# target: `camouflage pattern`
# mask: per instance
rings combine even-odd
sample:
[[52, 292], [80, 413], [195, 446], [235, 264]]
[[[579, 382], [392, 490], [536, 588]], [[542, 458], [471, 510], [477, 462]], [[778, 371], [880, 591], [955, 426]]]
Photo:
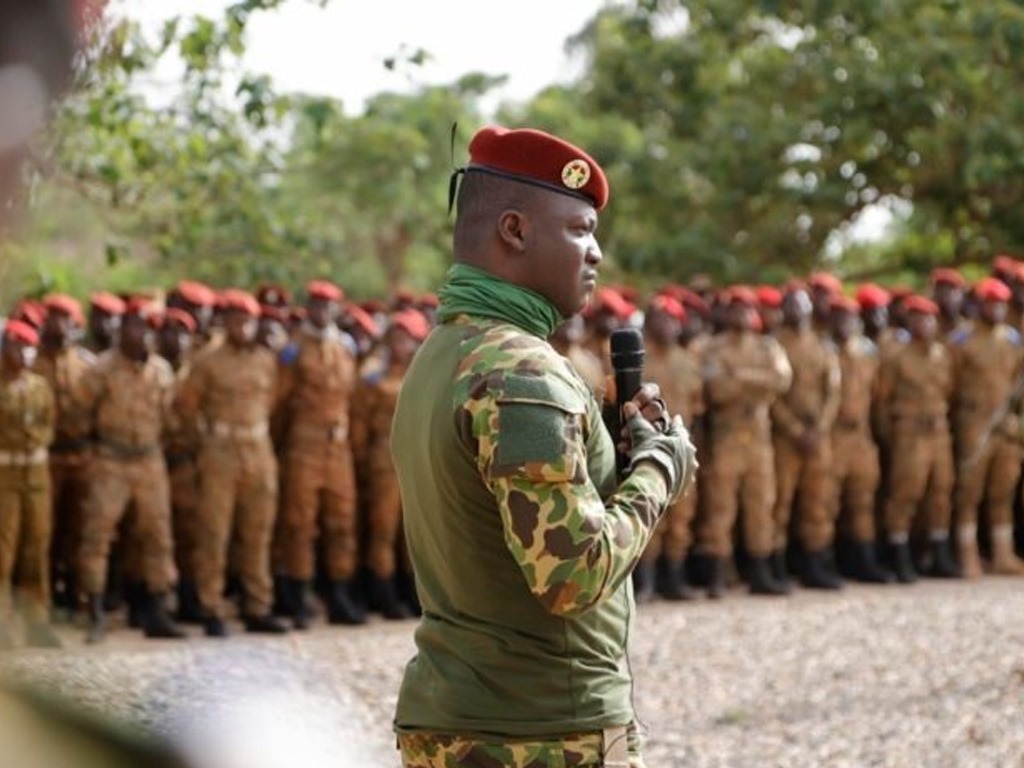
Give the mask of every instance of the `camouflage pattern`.
[[[490, 768], [495, 765], [504, 768], [542, 768], [597, 767], [605, 765], [603, 757], [603, 739], [601, 733], [579, 734], [556, 739], [492, 742], [449, 734], [415, 732], [398, 734], [398, 743], [404, 768]], [[644, 763], [638, 752], [639, 746], [632, 732], [630, 733], [629, 768], [644, 768]]]

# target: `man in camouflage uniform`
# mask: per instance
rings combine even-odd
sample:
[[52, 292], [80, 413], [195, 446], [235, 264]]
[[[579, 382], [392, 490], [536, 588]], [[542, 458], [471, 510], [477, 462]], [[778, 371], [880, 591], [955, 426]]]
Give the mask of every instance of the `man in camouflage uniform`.
[[[698, 359], [689, 351], [678, 344], [682, 324], [686, 321], [686, 311], [679, 302], [668, 296], [655, 296], [648, 305], [644, 324], [645, 346], [644, 372], [647, 378], [659, 385], [669, 411], [680, 414], [686, 424], [691, 424], [696, 416], [703, 412], [703, 383]], [[692, 542], [692, 527], [697, 507], [697, 493], [695, 487], [669, 507], [655, 531], [634, 574], [637, 601], [651, 599], [656, 589], [664, 598], [671, 600], [690, 599], [695, 596], [687, 581], [686, 561]]]
[[244, 594], [242, 612], [247, 631], [281, 633], [287, 629], [270, 615], [272, 596], [270, 565], [270, 541], [277, 509], [278, 471], [269, 432], [269, 421], [275, 400], [277, 365], [274, 354], [254, 342], [260, 306], [250, 294], [232, 289], [222, 294], [225, 310], [225, 340], [196, 357], [181, 387], [178, 404], [180, 415], [200, 431], [199, 468], [198, 540], [194, 562], [198, 590], [207, 636], [220, 637], [227, 635], [224, 595], [232, 535], [237, 536], [239, 577]]
[[24, 612], [28, 621], [27, 640], [30, 645], [59, 646], [59, 642], [48, 626], [50, 599], [49, 549], [51, 536], [50, 483], [47, 467], [47, 448], [54, 435], [55, 407], [52, 392], [42, 377], [28, 371], [28, 367], [39, 341], [36, 332], [24, 322], [9, 320], [4, 327], [0, 355], [0, 650], [13, 648], [13, 638], [10, 632], [13, 617], [12, 598], [15, 590], [24, 603]]
[[743, 517], [743, 542], [751, 558], [748, 581], [753, 594], [782, 595], [789, 589], [773, 575], [770, 561], [774, 543], [772, 512], [776, 492], [769, 409], [772, 403], [789, 389], [793, 374], [784, 351], [774, 338], [753, 332], [757, 300], [748, 288], [727, 289], [720, 301], [727, 330], [711, 338], [703, 357], [708, 433], [707, 471], [700, 478], [706, 503], [703, 522], [699, 529], [699, 546], [711, 557], [710, 597], [719, 598], [725, 595], [727, 562], [733, 555], [733, 531], [741, 506]]
[[[402, 510], [398, 482], [391, 457], [391, 426], [403, 380], [413, 355], [430, 330], [427, 320], [417, 310], [408, 309], [392, 315], [384, 340], [387, 357], [387, 367], [363, 377], [353, 399], [360, 405], [352, 413], [352, 449], [367, 497], [369, 531], [366, 562], [370, 577], [369, 593], [371, 605], [389, 619], [408, 618], [413, 613], [400, 597], [397, 570], [400, 550], [404, 553], [404, 542], [401, 537], [402, 525]], [[408, 557], [401, 557], [407, 567]]]
[[[74, 610], [78, 602], [78, 557], [81, 539], [82, 504], [88, 492], [90, 472], [90, 420], [75, 400], [76, 392], [89, 369], [95, 362], [95, 356], [75, 341], [80, 331], [81, 310], [77, 301], [67, 296], [55, 295], [47, 298], [47, 314], [41, 336], [41, 347], [33, 370], [44, 377], [54, 394], [56, 406], [56, 434], [49, 456], [54, 524], [51, 549], [52, 580], [55, 603], [61, 608]], [[114, 303], [94, 300], [92, 306], [110, 310], [109, 315], [121, 320], [113, 311], [124, 308], [123, 301]]]
[[904, 300], [911, 339], [882, 361], [877, 392], [878, 424], [883, 440], [891, 446], [889, 495], [885, 507], [885, 520], [892, 567], [900, 583], [910, 583], [918, 578], [911, 556], [910, 537], [919, 507], [923, 504], [923, 523], [929, 542], [929, 575], [940, 577], [957, 577], [959, 572], [952, 558], [949, 540], [953, 483], [953, 459], [948, 414], [953, 384], [953, 367], [947, 347], [936, 339], [938, 309], [934, 303], [920, 296], [911, 296]]
[[331, 624], [360, 624], [366, 616], [356, 599], [354, 582], [358, 563], [358, 532], [356, 514], [356, 481], [349, 433], [351, 400], [357, 381], [357, 365], [353, 349], [347, 346], [335, 324], [342, 297], [341, 289], [326, 281], [312, 281], [307, 287], [307, 318], [295, 340], [281, 354], [279, 397], [285, 420], [285, 486], [281, 513], [284, 517], [284, 568], [293, 585], [292, 601], [296, 628], [305, 628], [309, 622], [308, 595], [315, 570], [315, 546], [320, 532], [328, 581], [327, 610]]
[[777, 339], [787, 356], [792, 370], [792, 383], [789, 389], [772, 404], [773, 447], [777, 487], [773, 517], [775, 524], [773, 567], [775, 579], [786, 580], [786, 555], [791, 514], [795, 503], [797, 507], [795, 525], [802, 549], [802, 581], [807, 588], [836, 589], [842, 585], [833, 569], [832, 554], [834, 539], [834, 506], [830, 501], [832, 462], [830, 435], [839, 404], [840, 374], [838, 360], [831, 345], [811, 328], [812, 304], [803, 286], [791, 286], [785, 293], [782, 309], [784, 325], [778, 330]]
[[1014, 553], [1012, 511], [1013, 495], [1020, 476], [1022, 456], [1020, 417], [1009, 411], [1011, 391], [1022, 373], [1024, 354], [1019, 333], [1004, 323], [1011, 290], [996, 278], [985, 278], [974, 291], [981, 302], [979, 316], [975, 322], [954, 332], [950, 341], [955, 376], [952, 415], [958, 470], [955, 497], [956, 532], [960, 565], [968, 578], [978, 578], [981, 574], [977, 535], [978, 512], [983, 496], [987, 501], [988, 522], [991, 538], [994, 572], [1016, 576], [1024, 573], [1024, 566]]
[[589, 388], [545, 340], [563, 319], [581, 310], [593, 289], [601, 254], [594, 236], [598, 212], [608, 197], [602, 170], [581, 150], [539, 131], [490, 128], [475, 134], [459, 195], [454, 241], [456, 262], [441, 293], [440, 325], [421, 348], [403, 383], [393, 428], [394, 459], [400, 483], [406, 532], [425, 614], [417, 633], [418, 655], [407, 665], [394, 720], [406, 768], [441, 768], [453, 765], [499, 765], [517, 768], [574, 765], [641, 766], [625, 647], [633, 604], [630, 575], [663, 511], [688, 485], [695, 461], [680, 420], [669, 420], [649, 387], [623, 409], [631, 442], [631, 472], [620, 484], [614, 476], [614, 447]]
[[140, 562], [147, 591], [141, 624], [147, 638], [181, 638], [185, 635], [173, 625], [166, 613], [166, 596], [177, 578], [174, 566], [168, 479], [161, 443], [164, 427], [170, 421], [175, 389], [174, 375], [168, 363], [150, 350], [154, 338], [142, 306], [134, 306], [124, 315], [117, 348], [104, 353], [82, 382], [78, 395], [82, 409], [90, 415], [96, 442], [89, 493], [86, 501], [80, 553], [82, 590], [88, 597], [90, 620], [88, 641], [99, 642], [106, 632], [103, 598], [107, 580], [108, 557], [120, 523], [131, 505], [133, 512], [131, 542], [141, 549]]

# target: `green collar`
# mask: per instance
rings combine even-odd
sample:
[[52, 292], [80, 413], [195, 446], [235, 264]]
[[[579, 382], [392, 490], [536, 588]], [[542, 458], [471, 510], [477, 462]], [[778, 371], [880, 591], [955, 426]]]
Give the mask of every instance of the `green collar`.
[[445, 322], [463, 314], [505, 321], [543, 339], [547, 339], [564, 319], [552, 303], [538, 293], [500, 279], [482, 270], [458, 262], [449, 270], [444, 284], [439, 292], [440, 305], [438, 316], [439, 322]]

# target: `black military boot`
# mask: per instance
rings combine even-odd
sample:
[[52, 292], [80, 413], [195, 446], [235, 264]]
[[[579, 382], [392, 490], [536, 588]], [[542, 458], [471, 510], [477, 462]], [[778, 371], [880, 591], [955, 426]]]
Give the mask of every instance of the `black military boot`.
[[893, 571], [898, 582], [904, 584], [915, 583], [918, 579], [918, 575], [913, 565], [909, 544], [907, 541], [890, 544], [890, 559]]
[[852, 551], [852, 560], [851, 577], [859, 581], [869, 583], [893, 583], [894, 575], [880, 564], [876, 555], [876, 548], [873, 542], [855, 542], [851, 545]]
[[843, 585], [842, 581], [830, 566], [829, 559], [826, 551], [822, 550], [814, 552], [806, 552], [803, 565], [802, 583], [806, 588], [829, 590], [840, 590]]
[[393, 620], [400, 620], [412, 618], [413, 614], [409, 607], [399, 598], [394, 577], [385, 578], [372, 574], [369, 577], [369, 589], [371, 605], [386, 619]]
[[707, 595], [711, 599], [720, 599], [724, 597], [727, 591], [726, 572], [726, 562], [725, 558], [717, 557], [710, 557], [708, 560], [709, 569]]
[[410, 609], [415, 617], [422, 616], [422, 609], [417, 592], [415, 579], [414, 575], [401, 569], [398, 576], [398, 583], [399, 597]]
[[289, 579], [289, 596], [288, 601], [292, 609], [291, 616], [294, 628], [298, 630], [305, 630], [309, 628], [313, 618], [313, 613], [309, 602], [310, 598], [310, 583], [300, 579]]
[[[127, 610], [127, 623], [130, 628], [139, 629], [143, 627], [149, 600], [148, 590], [143, 582], [129, 580], [124, 582], [121, 591], [123, 602]], [[111, 611], [109, 600], [109, 590], [108, 596], [105, 600], [105, 608]]]
[[249, 616], [243, 617], [243, 621], [246, 631], [250, 633], [279, 634], [284, 634], [288, 632], [287, 626], [279, 620], [270, 614], [262, 616]]
[[634, 590], [635, 600], [638, 604], [650, 602], [655, 597], [656, 573], [656, 562], [640, 560], [635, 567], [632, 574]]
[[663, 577], [659, 591], [662, 597], [671, 601], [684, 601], [696, 599], [697, 595], [694, 589], [690, 586], [687, 575], [685, 559], [671, 560], [665, 559], [664, 564]]
[[294, 583], [292, 579], [284, 576], [274, 576], [273, 581], [273, 599], [272, 612], [275, 616], [284, 617], [293, 617], [295, 612], [293, 604], [294, 590]]
[[773, 551], [769, 557], [770, 573], [774, 580], [784, 587], [788, 592], [790, 588], [786, 549], [783, 548], [778, 550]]
[[28, 626], [26, 632], [26, 642], [30, 647], [41, 648], [62, 648], [63, 644], [59, 638], [47, 622], [33, 621]]
[[178, 586], [178, 602], [177, 619], [179, 623], [194, 624], [201, 624], [203, 620], [203, 615], [195, 582], [190, 579], [181, 579]]
[[229, 634], [225, 622], [220, 617], [207, 615], [203, 620], [204, 632], [207, 637], [222, 638], [226, 638]]
[[933, 538], [930, 543], [931, 563], [926, 575], [939, 578], [962, 578], [962, 573], [953, 558], [949, 537], [942, 538]]
[[167, 599], [165, 594], [161, 593], [151, 594], [146, 591], [145, 604], [141, 619], [141, 627], [145, 636], [152, 639], [182, 639], [186, 637], [186, 633], [174, 624], [167, 611]]
[[329, 582], [326, 600], [329, 620], [330, 624], [345, 625], [359, 625], [365, 623], [367, 618], [365, 609], [355, 600], [353, 593], [353, 580], [336, 580]]
[[90, 594], [87, 599], [88, 605], [88, 612], [90, 625], [87, 633], [86, 642], [90, 644], [94, 644], [102, 642], [106, 634], [106, 618], [104, 606], [104, 597], [100, 594]]
[[766, 595], [781, 596], [789, 593], [789, 587], [773, 577], [769, 557], [752, 557], [749, 562], [748, 573], [748, 583], [750, 593], [756, 595]]

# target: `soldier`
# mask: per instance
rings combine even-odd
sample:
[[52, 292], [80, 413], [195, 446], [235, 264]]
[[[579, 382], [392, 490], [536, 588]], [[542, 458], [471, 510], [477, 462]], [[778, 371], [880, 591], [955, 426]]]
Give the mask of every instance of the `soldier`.
[[270, 544], [277, 507], [278, 485], [277, 467], [269, 432], [269, 421], [275, 401], [277, 365], [273, 354], [254, 342], [260, 306], [250, 294], [236, 289], [223, 292], [225, 331], [224, 342], [198, 356], [181, 386], [178, 404], [182, 417], [195, 423], [200, 432], [198, 528], [199, 540], [194, 563], [206, 635], [213, 637], [226, 637], [224, 593], [232, 534], [237, 537], [239, 576], [243, 592], [242, 616], [247, 632], [283, 633], [288, 629], [271, 616], [272, 588], [270, 569]]
[[13, 619], [12, 592], [16, 591], [22, 601], [28, 623], [26, 637], [28, 644], [41, 647], [59, 647], [60, 643], [49, 627], [50, 589], [49, 551], [51, 535], [50, 482], [47, 467], [47, 447], [53, 439], [56, 414], [52, 392], [44, 379], [28, 370], [39, 341], [36, 331], [22, 321], [10, 320], [4, 325], [0, 355], [0, 650], [13, 648], [14, 640], [9, 631]]
[[281, 367], [279, 397], [287, 425], [285, 487], [282, 507], [285, 527], [285, 570], [292, 582], [295, 626], [304, 629], [310, 621], [308, 603], [315, 562], [315, 543], [320, 533], [329, 583], [326, 601], [330, 623], [355, 625], [365, 621], [365, 612], [356, 600], [355, 579], [358, 563], [357, 495], [351, 444], [349, 438], [351, 398], [357, 382], [357, 363], [353, 351], [335, 326], [343, 292], [327, 281], [313, 281], [307, 285], [307, 318], [296, 338], [280, 356]]
[[217, 295], [211, 288], [198, 281], [183, 280], [168, 294], [166, 304], [168, 308], [182, 309], [193, 317], [196, 325], [196, 349], [198, 350], [209, 345], [214, 339], [211, 326], [213, 320], [214, 308], [217, 302]]
[[[703, 384], [698, 358], [688, 350], [681, 347], [678, 341], [687, 313], [681, 304], [670, 296], [659, 295], [652, 299], [645, 314], [645, 377], [658, 384], [669, 411], [680, 415], [686, 424], [692, 424], [695, 418], [703, 413]], [[696, 595], [688, 584], [686, 561], [692, 542], [692, 527], [697, 507], [697, 490], [695, 486], [667, 509], [653, 535], [634, 573], [634, 582], [637, 600], [641, 602], [652, 598], [656, 589], [667, 600], [690, 600]]]
[[[620, 293], [609, 287], [597, 289], [594, 301], [588, 306], [583, 314], [590, 332], [584, 345], [601, 363], [606, 379], [613, 375], [610, 358], [610, 338], [613, 331], [626, 326], [636, 310]], [[607, 398], [615, 395], [606, 380], [605, 392]]]
[[818, 334], [826, 337], [830, 331], [831, 303], [834, 297], [842, 295], [843, 291], [842, 282], [835, 276], [827, 272], [814, 272], [808, 279], [807, 284], [812, 307], [812, 324], [814, 329]]
[[763, 333], [774, 336], [782, 323], [782, 310], [783, 296], [782, 291], [773, 286], [765, 285], [756, 287], [755, 294], [758, 300], [758, 311], [761, 321]]
[[131, 504], [134, 511], [132, 542], [141, 549], [141, 563], [148, 592], [141, 624], [147, 638], [180, 638], [184, 636], [166, 614], [166, 597], [175, 580], [168, 479], [161, 443], [163, 431], [171, 416], [176, 382], [169, 364], [151, 351], [154, 335], [141, 305], [130, 305], [122, 321], [117, 348], [105, 352], [83, 380], [78, 396], [83, 410], [90, 415], [97, 444], [92, 464], [80, 553], [82, 588], [88, 599], [90, 622], [88, 642], [100, 642], [106, 630], [103, 596], [106, 587], [108, 557], [120, 523]]
[[752, 594], [783, 595], [789, 589], [773, 575], [770, 561], [774, 542], [772, 511], [776, 493], [769, 410], [776, 398], [788, 391], [793, 375], [784, 351], [772, 337], [758, 335], [753, 331], [757, 302], [751, 290], [734, 287], [721, 294], [722, 320], [728, 329], [712, 338], [704, 354], [703, 367], [708, 414], [708, 471], [702, 478], [706, 498], [705, 519], [699, 533], [700, 547], [711, 556], [711, 574], [708, 597], [724, 597], [726, 564], [733, 551], [733, 528], [742, 505], [744, 545], [751, 557], [748, 579]]
[[114, 346], [122, 317], [125, 311], [125, 304], [123, 300], [112, 294], [105, 292], [93, 293], [90, 299], [90, 309], [88, 321], [89, 350], [96, 354], [102, 353]]
[[871, 411], [880, 358], [877, 347], [859, 331], [859, 316], [862, 305], [846, 296], [833, 299], [832, 341], [839, 359], [841, 389], [838, 411], [831, 434], [833, 520], [843, 519], [848, 537], [851, 541], [849, 571], [851, 577], [860, 581], [879, 583], [890, 583], [894, 577], [880, 565], [876, 551], [875, 500], [880, 478], [879, 454], [871, 433]]
[[948, 341], [950, 337], [963, 323], [963, 318], [961, 312], [964, 299], [964, 295], [967, 284], [964, 278], [957, 270], [948, 268], [936, 268], [931, 275], [932, 298], [939, 309], [938, 324], [940, 338]]
[[994, 572], [1011, 575], [1024, 574], [1024, 566], [1014, 553], [1012, 512], [1013, 494], [1020, 476], [1022, 456], [1019, 416], [1009, 412], [1011, 392], [1021, 373], [1024, 354], [1019, 333], [1004, 323], [1011, 289], [994, 278], [986, 278], [977, 285], [976, 293], [981, 303], [979, 316], [975, 322], [954, 332], [950, 342], [954, 369], [954, 389], [952, 416], [958, 470], [955, 496], [956, 525], [959, 561], [966, 577], [975, 579], [982, 575], [977, 538], [978, 509], [984, 496], [987, 500], [988, 521], [990, 526]]
[[550, 340], [552, 347], [562, 355], [567, 358], [598, 399], [602, 399], [607, 383], [603, 367], [600, 360], [582, 344], [586, 330], [582, 315], [577, 314], [565, 320], [555, 331]]
[[399, 597], [396, 579], [396, 551], [405, 544], [400, 540], [402, 513], [398, 482], [391, 456], [390, 434], [394, 412], [405, 373], [419, 344], [426, 338], [430, 330], [427, 320], [417, 310], [407, 309], [393, 314], [384, 339], [387, 356], [387, 367], [381, 371], [363, 378], [354, 399], [360, 404], [353, 412], [352, 435], [352, 448], [368, 494], [369, 541], [366, 557], [370, 578], [370, 603], [389, 619], [409, 618], [413, 612]]
[[881, 351], [883, 347], [893, 339], [889, 325], [888, 308], [890, 301], [889, 293], [879, 286], [871, 283], [867, 283], [859, 286], [856, 291], [855, 298], [860, 310], [860, 317], [865, 338], [872, 343]]
[[[75, 396], [86, 374], [97, 358], [73, 340], [81, 326], [76, 325], [76, 319], [82, 317], [78, 302], [68, 296], [54, 295], [47, 300], [48, 309], [41, 337], [40, 353], [35, 362], [34, 371], [44, 377], [54, 394], [56, 406], [56, 434], [49, 453], [54, 527], [50, 555], [55, 604], [62, 609], [74, 611], [78, 604], [79, 591], [77, 582], [79, 549], [81, 544], [82, 504], [88, 492], [90, 473], [90, 421], [88, 415], [76, 401]], [[119, 323], [120, 317], [114, 310], [123, 309], [123, 303], [116, 299], [112, 302], [93, 297], [93, 312], [102, 311]]]
[[289, 334], [287, 329], [288, 317], [288, 309], [271, 305], [264, 304], [260, 306], [260, 316], [257, 329], [256, 342], [276, 354], [280, 353], [289, 343]]
[[840, 370], [834, 348], [811, 328], [812, 303], [803, 286], [791, 286], [786, 292], [782, 305], [783, 323], [776, 337], [787, 356], [792, 370], [792, 383], [787, 392], [775, 400], [771, 408], [774, 459], [777, 487], [773, 517], [775, 524], [773, 574], [778, 581], [786, 581], [786, 555], [791, 514], [795, 500], [798, 504], [795, 525], [802, 547], [803, 584], [810, 588], [837, 589], [842, 585], [831, 565], [834, 539], [834, 506], [830, 501], [831, 445], [829, 438], [839, 404], [840, 392]]
[[912, 559], [909, 538], [918, 508], [924, 504], [923, 522], [929, 539], [930, 561], [928, 575], [950, 578], [960, 576], [952, 557], [949, 540], [953, 483], [953, 461], [948, 413], [953, 384], [952, 360], [944, 344], [936, 340], [938, 307], [931, 301], [921, 296], [909, 296], [904, 301], [911, 340], [882, 360], [877, 393], [878, 425], [885, 442], [891, 446], [889, 495], [885, 507], [885, 521], [893, 569], [900, 583], [916, 582], [917, 574]]

